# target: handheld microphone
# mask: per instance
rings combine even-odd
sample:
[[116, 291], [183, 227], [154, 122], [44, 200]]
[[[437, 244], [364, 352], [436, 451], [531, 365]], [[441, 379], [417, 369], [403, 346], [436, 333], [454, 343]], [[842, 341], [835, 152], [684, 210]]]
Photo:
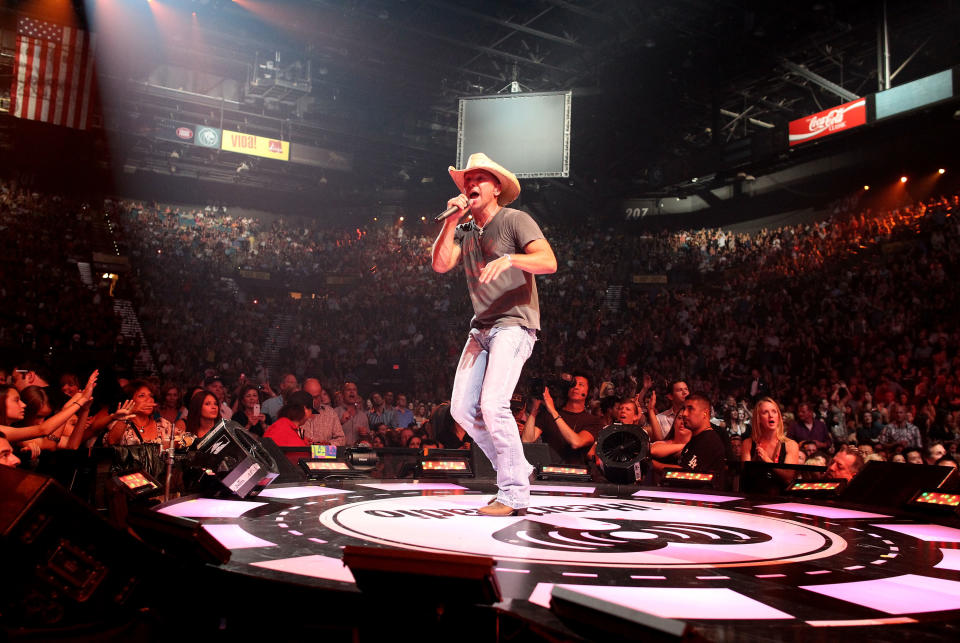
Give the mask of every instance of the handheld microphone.
[[455, 214], [461, 211], [461, 207], [455, 205], [450, 207], [435, 217], [434, 221], [438, 222], [442, 221]]

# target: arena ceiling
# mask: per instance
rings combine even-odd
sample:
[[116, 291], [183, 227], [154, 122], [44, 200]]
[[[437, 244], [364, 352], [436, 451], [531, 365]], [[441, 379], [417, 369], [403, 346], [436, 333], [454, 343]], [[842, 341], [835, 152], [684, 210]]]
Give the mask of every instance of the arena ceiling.
[[[262, 1], [253, 0], [156, 0], [152, 6], [167, 4], [179, 11], [196, 11], [193, 35], [160, 34], [177, 46], [155, 47], [104, 66], [102, 87], [111, 97], [107, 118], [131, 119], [154, 115], [218, 118], [216, 100], [159, 92], [150, 84], [159, 67], [188, 69], [212, 78], [244, 83], [257, 62], [278, 51], [284, 61], [310, 62], [312, 84], [309, 97], [286, 104], [241, 99], [227, 119], [253, 128], [283, 120], [291, 134], [353, 158], [353, 172], [324, 171], [309, 167], [258, 161], [246, 175], [232, 178], [237, 161], [224, 162], [208, 152], [198, 162], [232, 180], [259, 181], [264, 187], [351, 192], [375, 190], [385, 194], [407, 195], [447, 187], [445, 169], [455, 159], [458, 98], [507, 92], [514, 81], [526, 92], [570, 90], [574, 93], [570, 181], [563, 181], [564, 189], [601, 191], [607, 195], [643, 195], [716, 166], [723, 146], [747, 137], [770, 137], [792, 120], [880, 89], [882, 17], [885, 10], [893, 86], [946, 68], [960, 61], [960, 9], [954, 0], [866, 2], [726, 0], [339, 0]], [[115, 163], [154, 168], [170, 165], [170, 146], [134, 137], [115, 149]], [[184, 150], [177, 162], [188, 163], [193, 152]]]

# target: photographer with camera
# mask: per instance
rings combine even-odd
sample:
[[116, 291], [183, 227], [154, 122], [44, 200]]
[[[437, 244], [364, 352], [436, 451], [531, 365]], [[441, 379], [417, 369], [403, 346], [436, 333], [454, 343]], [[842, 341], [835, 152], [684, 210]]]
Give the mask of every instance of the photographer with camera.
[[534, 397], [532, 409], [525, 423], [522, 438], [523, 442], [534, 442], [540, 439], [548, 445], [564, 464], [584, 465], [588, 463], [588, 455], [595, 442], [596, 436], [603, 427], [603, 417], [595, 415], [586, 410], [586, 401], [589, 390], [589, 381], [586, 375], [576, 373], [571, 381], [564, 380], [566, 391], [566, 401], [559, 410], [555, 406], [549, 385], [543, 388], [542, 399]]

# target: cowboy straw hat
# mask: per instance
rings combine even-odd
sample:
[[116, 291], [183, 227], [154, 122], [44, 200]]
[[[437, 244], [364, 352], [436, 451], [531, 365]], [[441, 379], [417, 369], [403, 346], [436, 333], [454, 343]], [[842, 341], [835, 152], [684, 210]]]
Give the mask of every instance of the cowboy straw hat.
[[501, 192], [497, 199], [499, 205], [505, 206], [513, 202], [519, 196], [521, 189], [519, 182], [514, 174], [489, 158], [483, 153], [475, 153], [470, 156], [466, 167], [462, 170], [458, 170], [453, 166], [449, 166], [448, 172], [462, 194], [464, 190], [464, 177], [467, 172], [480, 169], [488, 171], [499, 180]]

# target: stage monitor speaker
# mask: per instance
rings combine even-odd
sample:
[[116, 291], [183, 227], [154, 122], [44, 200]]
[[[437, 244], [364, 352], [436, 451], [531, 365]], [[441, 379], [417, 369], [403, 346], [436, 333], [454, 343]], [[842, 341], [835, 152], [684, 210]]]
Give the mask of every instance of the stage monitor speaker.
[[[535, 467], [554, 464], [549, 446], [544, 443], [524, 443], [523, 447], [525, 459]], [[496, 479], [496, 472], [489, 460], [479, 447], [474, 444], [470, 450], [473, 463], [474, 476], [479, 479]], [[432, 449], [431, 456], [435, 453]]]
[[[777, 471], [794, 471], [793, 480], [813, 483], [821, 481], [818, 477], [823, 475], [827, 471], [827, 466], [820, 466], [778, 463], [774, 462], [770, 463], [758, 460], [751, 460], [743, 463], [739, 483], [739, 490], [744, 493], [775, 496], [781, 494], [786, 484], [781, 477], [777, 475]], [[834, 494], [827, 493], [828, 489], [811, 486], [806, 489], [795, 489], [791, 487], [791, 495], [805, 495], [800, 491], [810, 491], [814, 494], [810, 497], [832, 497], [838, 494], [841, 488], [833, 486]]]
[[956, 469], [944, 466], [911, 464], [872, 460], [867, 462], [858, 474], [853, 478], [838, 498], [842, 501], [881, 507], [899, 508], [904, 507], [920, 490], [948, 489], [956, 478]]
[[230, 560], [231, 552], [202, 527], [198, 521], [187, 518], [164, 514], [147, 508], [135, 507], [127, 514], [127, 525], [145, 542], [180, 561], [190, 561], [206, 564], [224, 564]]
[[[551, 595], [551, 609], [568, 627], [590, 640], [617, 641], [703, 641], [687, 623], [674, 619], [661, 617], [642, 610], [605, 600], [570, 587], [554, 586]], [[601, 586], [595, 587], [601, 590], [606, 589]]]
[[0, 465], [0, 541], [4, 557], [3, 581], [0, 585], [0, 610], [7, 625], [35, 629], [53, 629], [107, 622], [122, 622], [123, 618], [144, 605], [163, 567], [162, 557], [145, 545], [109, 523], [94, 510], [49, 477]]
[[262, 438], [260, 442], [263, 448], [270, 454], [277, 466], [279, 475], [273, 482], [279, 484], [293, 482], [304, 482], [307, 478], [299, 465], [299, 460], [303, 458], [311, 458], [311, 452], [309, 448], [297, 448], [279, 447], [271, 438]]
[[211, 470], [224, 487], [241, 498], [257, 493], [272, 482], [279, 474], [279, 468], [273, 457], [255, 436], [245, 431], [238, 423], [223, 419], [196, 443], [196, 454], [192, 465]]
[[362, 592], [391, 600], [396, 600], [398, 588], [402, 588], [404, 595], [415, 597], [417, 601], [432, 603], [436, 605], [455, 604], [477, 604], [490, 605], [501, 600], [501, 593], [493, 570], [495, 563], [493, 558], [482, 556], [432, 553], [390, 548], [383, 548], [347, 545], [343, 552], [343, 560], [353, 575], [358, 587]]

